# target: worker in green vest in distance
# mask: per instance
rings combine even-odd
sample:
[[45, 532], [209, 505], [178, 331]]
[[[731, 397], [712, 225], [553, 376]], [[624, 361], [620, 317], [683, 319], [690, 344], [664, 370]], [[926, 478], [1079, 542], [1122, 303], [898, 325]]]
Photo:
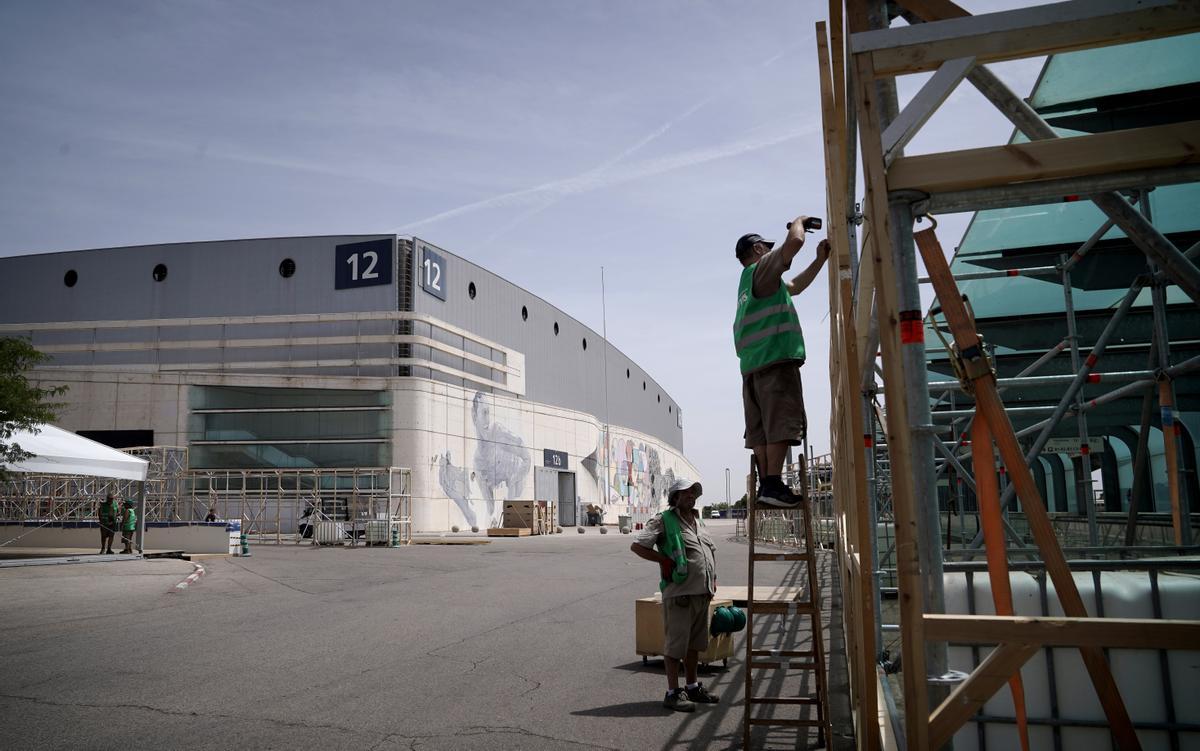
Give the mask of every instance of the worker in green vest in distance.
[[132, 546], [137, 527], [137, 514], [134, 500], [130, 499], [125, 501], [125, 508], [122, 520], [123, 539], [124, 547], [121, 554], [133, 554]]
[[787, 237], [781, 246], [773, 249], [774, 243], [755, 233], [745, 234], [736, 242], [735, 253], [742, 266], [734, 327], [735, 347], [740, 363], [745, 420], [745, 446], [753, 451], [759, 475], [758, 503], [785, 508], [798, 506], [803, 499], [786, 486], [782, 479], [782, 469], [789, 447], [801, 445], [807, 432], [800, 370], [805, 360], [805, 345], [799, 319], [791, 300], [810, 285], [829, 255], [829, 242], [823, 239], [817, 247], [815, 259], [797, 276], [785, 284], [781, 278], [803, 246], [807, 229], [820, 228], [820, 220], [801, 216], [790, 223]]
[[[650, 519], [635, 537], [630, 549], [641, 558], [657, 563], [660, 569], [664, 631], [663, 655], [668, 684], [663, 706], [676, 711], [693, 712], [697, 703], [716, 704], [719, 698], [712, 694], [697, 680], [698, 655], [709, 646], [709, 605], [716, 592], [715, 546], [696, 511], [696, 502], [702, 493], [702, 484], [680, 478], [674, 481], [668, 491], [668, 509]], [[682, 690], [679, 685], [678, 661], [683, 661], [687, 684]]]
[[108, 493], [98, 509], [98, 520], [100, 528], [101, 540], [100, 554], [112, 554], [112, 543], [115, 537], [119, 522], [120, 509], [112, 494]]

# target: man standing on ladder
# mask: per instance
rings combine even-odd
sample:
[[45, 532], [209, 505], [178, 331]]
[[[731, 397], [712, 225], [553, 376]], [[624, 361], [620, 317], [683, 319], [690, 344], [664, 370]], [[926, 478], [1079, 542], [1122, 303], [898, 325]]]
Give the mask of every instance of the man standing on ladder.
[[743, 235], [736, 243], [736, 255], [743, 268], [739, 284], [734, 336], [742, 376], [745, 419], [745, 446], [753, 450], [759, 476], [757, 502], [786, 509], [797, 506], [803, 499], [791, 491], [782, 480], [783, 464], [790, 446], [801, 445], [807, 432], [800, 369], [805, 360], [805, 346], [799, 319], [791, 300], [809, 286], [829, 256], [829, 245], [826, 239], [819, 243], [815, 260], [790, 282], [784, 284], [781, 278], [803, 245], [806, 230], [820, 228], [820, 220], [801, 216], [790, 223], [787, 238], [779, 248], [773, 249], [774, 243], [754, 233]]

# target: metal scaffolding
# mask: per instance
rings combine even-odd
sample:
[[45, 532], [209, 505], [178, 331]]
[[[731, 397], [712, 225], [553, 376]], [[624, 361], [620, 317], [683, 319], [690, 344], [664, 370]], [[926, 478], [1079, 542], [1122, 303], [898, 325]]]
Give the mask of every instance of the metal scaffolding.
[[150, 462], [144, 485], [137, 481], [78, 476], [13, 473], [0, 487], [0, 519], [41, 527], [96, 520], [100, 505], [108, 493], [119, 499], [136, 498], [144, 491], [144, 509], [140, 522], [201, 522], [211, 510], [221, 520], [240, 520], [242, 530], [253, 542], [283, 542], [303, 539], [305, 525], [311, 530], [320, 520], [340, 523], [347, 541], [355, 546], [368, 538], [367, 532], [382, 524], [388, 529], [383, 536], [390, 539], [393, 526], [400, 545], [412, 542], [411, 472], [407, 467], [187, 470], [187, 448], [156, 445], [125, 450]]
[[[831, 0], [829, 22], [816, 24], [829, 206], [832, 418], [831, 499], [827, 524], [835, 528], [845, 598], [845, 628], [858, 747], [874, 750], [890, 738], [910, 749], [943, 748], [966, 722], [999, 721], [979, 714], [983, 704], [1008, 683], [1018, 697], [1020, 667], [1044, 646], [1079, 651], [1107, 717], [1116, 748], [1140, 748], [1136, 730], [1148, 726], [1131, 720], [1101, 648], [1171, 649], [1200, 643], [1200, 622], [1088, 618], [1065, 555], [1097, 555], [1108, 541], [1122, 540], [1118, 556], [1196, 553], [1176, 427], [1174, 380], [1200, 368], [1200, 357], [1172, 363], [1164, 288], [1173, 284], [1195, 303], [1200, 297], [1200, 273], [1194, 263], [1197, 245], [1182, 252], [1154, 223], [1146, 193], [1156, 186], [1196, 181], [1200, 122], [1172, 123], [1063, 138], [985, 66], [991, 62], [1170, 36], [1200, 29], [1200, 3], [1162, 0], [1067, 2], [975, 17], [948, 0]], [[1062, 201], [1089, 200], [1107, 217], [1090, 238], [1053, 264], [952, 276], [934, 227], [917, 231], [916, 222], [933, 212], [978, 210]], [[1134, 483], [1140, 483], [1155, 396], [1162, 419], [1170, 513], [1156, 516], [1139, 511], [1145, 488], [1135, 485], [1128, 514], [1101, 514], [1092, 501], [1089, 412], [1138, 394], [1144, 397]], [[961, 282], [1018, 277], [1052, 279], [1062, 285], [1065, 337], [1017, 374], [997, 379], [995, 352], [980, 339], [974, 313], [957, 286]], [[943, 563], [943, 556], [968, 559], [986, 552], [991, 585], [1008, 581], [1007, 558], [1028, 557], [1053, 585], [1067, 618], [1016, 619], [994, 588], [997, 616], [945, 616], [943, 572], [981, 562]], [[903, 147], [962, 80], [968, 80], [1029, 142], [908, 158]], [[1145, 270], [1135, 276], [1089, 349], [1080, 344], [1071, 274], [1114, 226], [1145, 255]], [[1049, 515], [1032, 471], [1055, 429], [1071, 418], [1081, 455], [1074, 513]], [[1143, 289], [1149, 291], [1153, 321], [1150, 358], [1144, 369], [1103, 372], [1097, 367]], [[881, 578], [894, 556], [904, 703], [902, 723], [889, 699], [882, 667]], [[947, 672], [947, 644], [998, 645], [975, 661], [976, 671], [958, 677]], [[1055, 403], [1007, 408], [999, 393], [1061, 387]], [[919, 72], [934, 73], [902, 111], [896, 99], [895, 76]], [[933, 354], [955, 369], [956, 381], [930, 382]], [[1071, 358], [1069, 375], [1037, 375], [1059, 354]], [[920, 283], [933, 283], [939, 304], [923, 313]], [[858, 212], [854, 179], [860, 156], [865, 194]], [[1083, 397], [1085, 384], [1116, 384], [1101, 396]], [[937, 490], [946, 477], [945, 523]], [[942, 341], [943, 354], [925, 340], [927, 330]], [[1173, 568], [1169, 561], [1156, 564], [1152, 576]], [[880, 704], [896, 723], [878, 721]], [[891, 27], [893, 16], [903, 16], [908, 25]], [[1023, 701], [1016, 720], [1025, 733]], [[918, 277], [918, 254], [929, 276]], [[1166, 727], [1174, 739], [1183, 726]]]

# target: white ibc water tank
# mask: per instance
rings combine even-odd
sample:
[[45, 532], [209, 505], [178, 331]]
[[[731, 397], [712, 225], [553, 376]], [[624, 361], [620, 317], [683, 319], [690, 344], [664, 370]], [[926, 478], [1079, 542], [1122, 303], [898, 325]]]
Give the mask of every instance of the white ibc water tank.
[[[1159, 650], [1110, 650], [1110, 665], [1133, 722], [1168, 722], [1167, 699]], [[1063, 720], [1107, 721], [1077, 649], [1052, 648], [1057, 716]], [[1144, 571], [1100, 572], [1103, 617], [1155, 619], [1149, 572]], [[1200, 645], [1196, 651], [1172, 650], [1166, 652], [1176, 722], [1200, 725]], [[1157, 576], [1162, 619], [1200, 620], [1200, 577], [1163, 572]], [[974, 608], [969, 607], [967, 574], [958, 572], [944, 574], [946, 613], [989, 615], [995, 614], [987, 572], [976, 572], [971, 576]], [[1026, 715], [1030, 718], [1052, 718], [1050, 673], [1045, 649], [1028, 661], [1021, 671], [1026, 699]], [[1043, 612], [1038, 580], [1031, 573], [1011, 572], [1014, 612], [1021, 616], [1063, 616], [1052, 582], [1047, 582], [1047, 611]], [[1015, 723], [984, 722], [985, 747], [979, 744], [977, 723], [969, 722], [954, 736], [954, 751], [974, 751], [978, 749], [1020, 749]], [[1063, 751], [1095, 751], [1110, 748], [1108, 731], [1102, 727], [1062, 727], [1061, 738]], [[984, 705], [982, 715], [1014, 718], [1011, 695], [1006, 685]], [[1098, 615], [1093, 573], [1076, 572], [1073, 577], [1090, 616]], [[1168, 731], [1143, 729], [1137, 731], [1145, 751], [1171, 749]], [[949, 647], [949, 668], [969, 673], [976, 664], [970, 647]], [[1031, 749], [1055, 748], [1051, 726], [1029, 724]], [[1180, 748], [1200, 748], [1200, 733], [1179, 733]], [[990, 645], [978, 648], [980, 660], [991, 651]]]
[[315, 524], [314, 541], [317, 544], [342, 544], [345, 538], [345, 526], [342, 521], [319, 521]]

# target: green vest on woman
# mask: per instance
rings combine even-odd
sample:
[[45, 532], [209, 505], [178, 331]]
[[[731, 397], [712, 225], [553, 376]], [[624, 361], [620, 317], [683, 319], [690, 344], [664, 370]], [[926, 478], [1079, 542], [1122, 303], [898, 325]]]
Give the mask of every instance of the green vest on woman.
[[735, 346], [740, 362], [741, 373], [746, 374], [778, 362], [795, 361], [802, 363], [805, 359], [805, 345], [799, 319], [786, 286], [781, 282], [775, 293], [767, 297], [757, 299], [753, 294], [753, 280], [756, 263], [743, 269], [738, 290], [738, 301], [734, 327]]

